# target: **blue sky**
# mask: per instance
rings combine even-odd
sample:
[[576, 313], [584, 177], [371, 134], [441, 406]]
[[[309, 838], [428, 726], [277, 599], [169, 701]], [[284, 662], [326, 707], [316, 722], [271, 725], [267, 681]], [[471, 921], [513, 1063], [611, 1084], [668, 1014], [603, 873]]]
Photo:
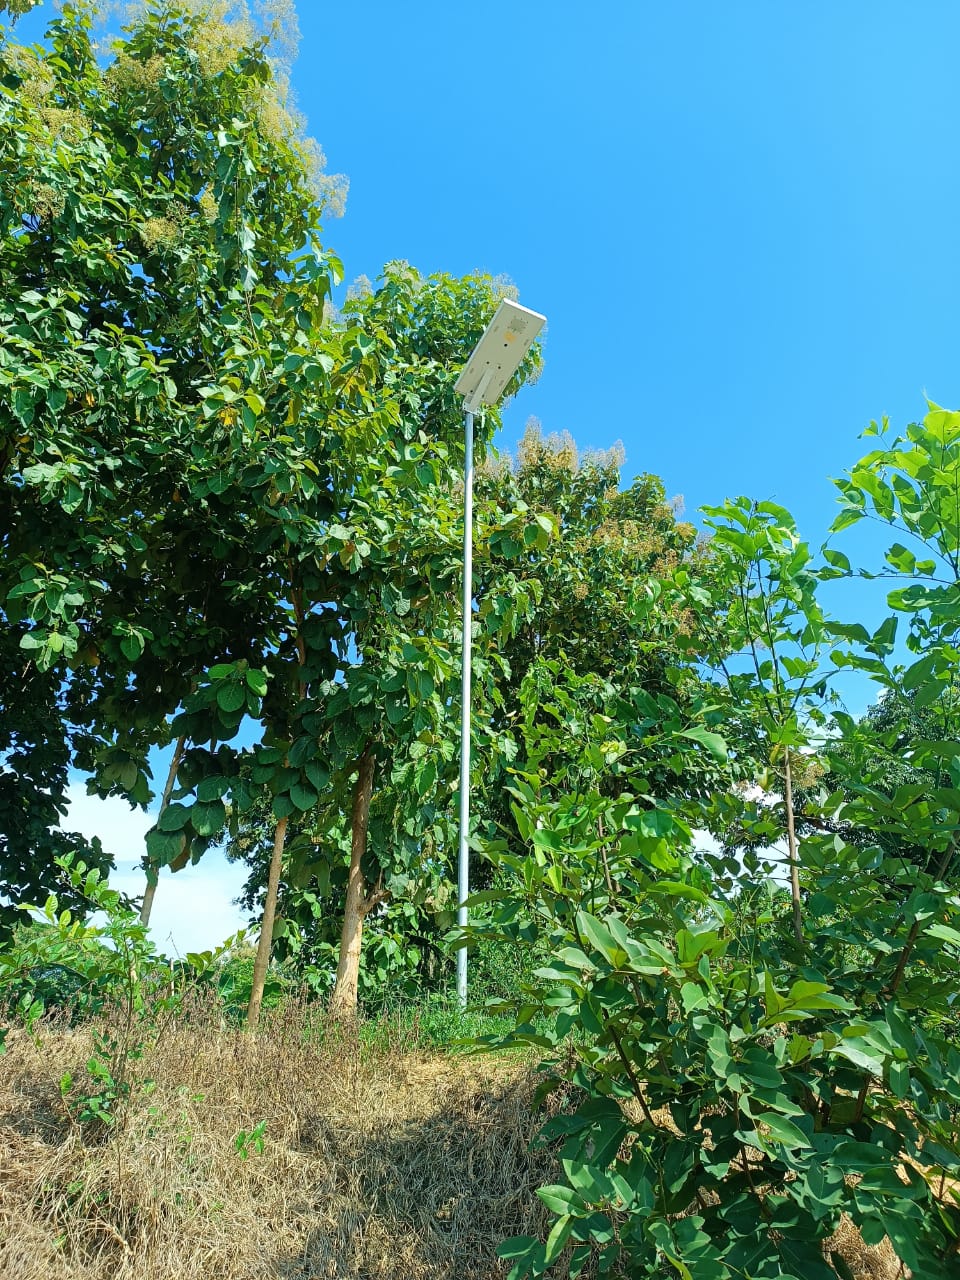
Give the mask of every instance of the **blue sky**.
[[384, 259], [403, 256], [424, 270], [507, 272], [519, 285], [521, 300], [549, 316], [546, 372], [509, 411], [508, 434], [516, 435], [528, 413], [590, 445], [624, 440], [628, 471], [654, 471], [692, 507], [737, 493], [776, 498], [794, 510], [806, 534], [818, 540], [829, 522], [834, 495], [826, 480], [858, 457], [858, 433], [870, 419], [887, 412], [898, 422], [923, 414], [923, 391], [946, 405], [960, 402], [955, 296], [958, 282], [955, 69], [960, 40], [960, 8], [953, 4], [712, 2], [488, 3], [479, 6], [373, 1], [363, 6], [364, 43], [358, 47], [354, 7], [300, 4], [303, 45], [293, 82], [312, 129], [352, 185], [345, 218], [327, 232], [350, 274], [375, 275]]
[[[423, 271], [506, 273], [519, 285], [521, 302], [548, 315], [545, 375], [507, 410], [503, 445], [509, 447], [532, 414], [550, 431], [568, 430], [584, 447], [624, 442], [627, 476], [652, 470], [688, 509], [743, 493], [791, 507], [805, 536], [819, 544], [833, 515], [834, 493], [828, 481], [866, 451], [856, 437], [869, 420], [886, 413], [899, 425], [924, 414], [924, 393], [948, 407], [960, 406], [956, 120], [956, 66], [960, 43], [960, 6], [950, 2], [709, 0], [528, 1], [457, 5], [437, 0], [368, 0], [361, 6], [299, 1], [302, 49], [292, 77], [299, 104], [334, 170], [352, 182], [345, 217], [328, 223], [327, 242], [344, 260], [347, 278], [377, 275], [385, 260], [404, 257]], [[830, 606], [850, 620], [878, 620], [878, 601], [854, 585]], [[50, 0], [20, 26], [21, 38], [41, 28]], [[851, 541], [879, 559], [879, 547], [862, 534]]]

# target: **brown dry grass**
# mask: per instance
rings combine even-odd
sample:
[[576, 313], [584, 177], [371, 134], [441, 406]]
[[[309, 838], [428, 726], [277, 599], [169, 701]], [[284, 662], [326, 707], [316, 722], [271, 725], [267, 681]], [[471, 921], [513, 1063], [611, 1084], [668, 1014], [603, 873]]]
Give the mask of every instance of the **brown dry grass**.
[[[373, 1051], [342, 1035], [305, 1036], [305, 1011], [292, 1004], [256, 1037], [225, 1028], [201, 1010], [171, 1026], [137, 1066], [137, 1076], [157, 1081], [151, 1092], [137, 1095], [110, 1138], [81, 1132], [61, 1100], [58, 1082], [66, 1071], [81, 1081], [93, 1046], [90, 1030], [46, 1030], [38, 1045], [22, 1033], [13, 1035], [0, 1062], [0, 1277], [21, 1280], [335, 1280], [478, 1280], [505, 1274], [495, 1256], [497, 1245], [510, 1234], [544, 1234], [549, 1218], [533, 1189], [557, 1178], [548, 1152], [527, 1149], [542, 1120], [531, 1108], [534, 1073], [523, 1061], [453, 1056], [390, 1045]], [[899, 1266], [888, 1246], [868, 1250], [851, 1224], [845, 1222], [832, 1242], [862, 1280], [895, 1280]], [[235, 1149], [236, 1135], [265, 1121], [265, 1148], [243, 1160]]]
[[[93, 1145], [68, 1118], [57, 1085], [66, 1070], [81, 1079], [92, 1047], [88, 1030], [45, 1033], [39, 1050], [25, 1035], [14, 1035], [0, 1064], [0, 1276], [28, 1280], [241, 1280], [272, 1276], [283, 1280], [464, 1278], [502, 1275], [494, 1253], [503, 1237], [542, 1229], [546, 1216], [532, 1190], [551, 1178], [548, 1155], [529, 1156], [526, 1146], [538, 1123], [530, 1108], [531, 1075], [521, 1064], [420, 1052], [368, 1051], [345, 1040], [304, 1038], [302, 1012], [291, 1008], [256, 1037], [199, 1022], [175, 1024], [138, 1067], [157, 1087], [129, 1107], [120, 1135]], [[264, 1151], [242, 1159], [235, 1150], [236, 1134], [266, 1120]]]

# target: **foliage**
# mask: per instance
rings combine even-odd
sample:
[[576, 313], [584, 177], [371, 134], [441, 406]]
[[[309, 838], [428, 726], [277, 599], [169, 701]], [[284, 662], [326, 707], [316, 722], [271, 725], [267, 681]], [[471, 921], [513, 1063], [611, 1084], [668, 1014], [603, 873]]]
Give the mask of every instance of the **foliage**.
[[[215, 965], [207, 972], [206, 979], [215, 989], [224, 1014], [233, 1021], [239, 1023], [248, 1008], [253, 983], [255, 956], [255, 949], [249, 945], [233, 946], [223, 953]], [[293, 978], [279, 966], [273, 964], [268, 972], [263, 992], [263, 1009], [269, 1010], [275, 1009], [295, 991], [296, 984]]]
[[248, 1159], [252, 1151], [262, 1155], [265, 1148], [264, 1138], [266, 1127], [266, 1122], [261, 1120], [249, 1131], [241, 1129], [238, 1133], [235, 1140], [235, 1149], [242, 1160]]
[[[346, 601], [354, 622], [351, 645], [331, 683], [325, 723], [334, 731], [332, 758], [344, 761], [320, 807], [291, 817], [290, 856], [283, 875], [278, 943], [310, 966], [311, 977], [336, 959], [338, 923], [327, 904], [345, 892], [352, 848], [346, 788], [355, 760], [368, 741], [379, 743], [376, 779], [369, 812], [370, 837], [362, 868], [366, 884], [383, 887], [364, 927], [372, 955], [360, 965], [359, 991], [368, 1005], [443, 979], [448, 970], [439, 953], [440, 938], [451, 922], [458, 725], [449, 708], [458, 706], [459, 588], [459, 500], [446, 509], [433, 498], [418, 463], [417, 487], [407, 482], [418, 509], [403, 509], [404, 542], [392, 547], [394, 575], [409, 561], [413, 590], [395, 576], [380, 588], [369, 575], [366, 593], [354, 592]], [[543, 441], [536, 426], [529, 426], [516, 463], [491, 459], [478, 482], [475, 551], [477, 591], [475, 674], [477, 780], [474, 795], [481, 822], [490, 823], [501, 810], [500, 767], [515, 756], [519, 682], [537, 656], [544, 660], [567, 641], [586, 667], [654, 682], [667, 629], [648, 607], [642, 617], [633, 593], [644, 594], [638, 564], [665, 572], [689, 554], [693, 530], [678, 524], [655, 477], [643, 477], [624, 493], [617, 491], [618, 453], [578, 458], [571, 440]], [[378, 290], [353, 307], [368, 316], [387, 317], [419, 375], [417, 400], [402, 413], [405, 429], [447, 436], [458, 449], [462, 425], [459, 407], [439, 367], [429, 380], [422, 369], [427, 354], [448, 357], [471, 336], [451, 338], [450, 326], [494, 302], [489, 280], [420, 279], [403, 264], [393, 264]], [[252, 907], [264, 890], [271, 850], [264, 812], [255, 806], [241, 823], [230, 848], [253, 866], [246, 899]], [[419, 554], [415, 539], [430, 518], [444, 520], [446, 545], [434, 538]], [[364, 518], [393, 523], [393, 507], [384, 498]], [[481, 447], [495, 424], [488, 421], [479, 433]], [[445, 446], [434, 444], [437, 461], [443, 464]]]
[[[83, 858], [87, 865], [105, 872], [111, 861], [98, 842], [58, 828], [64, 814], [71, 753], [79, 732], [63, 706], [64, 697], [55, 672], [38, 672], [19, 652], [17, 629], [0, 629], [0, 706], [4, 710], [0, 726], [0, 941], [8, 935], [19, 915], [15, 904], [42, 899], [50, 885], [50, 858], [72, 854]], [[62, 905], [75, 911], [83, 907], [82, 901], [71, 894], [69, 886], [61, 888]]]
[[[608, 678], [644, 671], [650, 684], [661, 656], [649, 611], [642, 606], [650, 574], [665, 578], [692, 555], [697, 538], [692, 525], [677, 519], [677, 504], [668, 503], [660, 479], [644, 473], [621, 489], [622, 447], [580, 454], [569, 434], [543, 437], [538, 421], [530, 419], [514, 458], [506, 455], [487, 464], [478, 478], [478, 492], [502, 508], [523, 503], [555, 532], [546, 544], [537, 547], [530, 536], [519, 562], [505, 566], [494, 562], [478, 574], [477, 595], [481, 618], [497, 636], [516, 689], [535, 657], [552, 658], [563, 650], [578, 668]], [[530, 600], [526, 610], [518, 609], [517, 600]]]
[[[873, 449], [841, 480], [835, 534], [869, 517], [893, 535], [882, 570], [858, 568], [832, 543], [819, 566], [783, 508], [741, 497], [707, 509], [704, 545], [649, 475], [620, 490], [620, 454], [578, 456], [572, 441], [527, 430], [515, 461], [490, 456], [496, 411], [479, 418], [476, 548], [477, 845], [491, 860], [467, 935], [486, 1009], [480, 1028], [431, 992], [446, 971], [438, 940], [451, 918], [460, 627], [461, 410], [454, 377], [505, 286], [484, 276], [423, 276], [400, 261], [335, 314], [329, 300], [341, 266], [321, 245], [319, 215], [336, 190], [289, 103], [274, 21], [252, 22], [245, 3], [140, 4], [102, 64], [91, 40], [92, 4], [65, 3], [44, 47], [23, 48], [0, 28], [0, 641], [4, 719], [0, 735], [0, 925], [55, 885], [38, 918], [20, 925], [0, 955], [0, 995], [38, 1043], [55, 1004], [93, 1028], [85, 1074], [62, 1073], [59, 1094], [74, 1127], [117, 1136], [152, 1083], [141, 1071], [197, 978], [218, 986], [221, 1010], [286, 1017], [295, 980], [352, 1015], [359, 1001], [424, 1040], [483, 1031], [487, 1043], [539, 1049], [557, 1110], [541, 1133], [563, 1171], [539, 1195], [555, 1219], [546, 1239], [515, 1237], [502, 1248], [516, 1278], [554, 1268], [694, 1280], [849, 1280], [832, 1235], [846, 1213], [869, 1244], [885, 1237], [913, 1274], [945, 1274], [960, 1250], [960, 1067], [954, 1002], [959, 943], [960, 750], [956, 704], [960, 640], [960, 415], [936, 407], [899, 437], [873, 424]], [[148, 753], [176, 738], [175, 761], [146, 853], [150, 886], [226, 838], [252, 868], [246, 900], [263, 911], [258, 950], [162, 964], [130, 905], [105, 885], [103, 849], [60, 830], [70, 768], [86, 774], [91, 790], [145, 806], [153, 797]], [[888, 579], [890, 616], [875, 630], [824, 615], [818, 583], [855, 577]], [[860, 722], [838, 709], [832, 678], [846, 669], [869, 675], [882, 695]], [[244, 1117], [232, 1143], [242, 1165], [268, 1163], [267, 1120]], [[508, 389], [515, 392], [539, 372], [535, 348]], [[285, 963], [268, 967], [275, 937]], [[698, 849], [709, 830], [722, 851]]]
[[[70, 1016], [96, 1020], [93, 1053], [87, 1061], [85, 1080], [66, 1074], [60, 1079], [60, 1091], [69, 1113], [81, 1124], [92, 1122], [108, 1126], [122, 1120], [133, 1093], [150, 1088], [150, 1082], [137, 1077], [137, 1066], [149, 1044], [161, 1035], [168, 1019], [181, 1010], [184, 989], [211, 967], [220, 953], [190, 953], [179, 970], [161, 959], [132, 906], [116, 891], [109, 889], [98, 870], [66, 856], [56, 863], [71, 898], [82, 902], [85, 911], [103, 915], [102, 923], [84, 924], [52, 894], [43, 907], [21, 907], [35, 916], [19, 926], [9, 944], [0, 953], [0, 1007], [6, 1007], [7, 1015], [42, 1041], [44, 1017], [59, 1010], [65, 995]], [[9, 1028], [1, 1028], [0, 1049], [5, 1036]]]
[[[327, 377], [331, 355], [290, 358], [305, 330], [320, 324], [335, 264], [319, 246], [316, 204], [299, 139], [288, 130], [255, 127], [279, 91], [263, 39], [221, 39], [216, 66], [200, 55], [212, 20], [177, 5], [145, 6], [101, 67], [90, 39], [91, 7], [68, 3], [50, 26], [47, 48], [0, 43], [0, 261], [6, 288], [0, 302], [0, 507], [3, 531], [0, 594], [9, 664], [30, 687], [33, 704], [9, 703], [6, 750], [31, 752], [20, 791], [39, 816], [26, 838], [14, 827], [0, 882], [14, 903], [42, 884], [63, 841], [38, 829], [62, 807], [66, 763], [85, 771], [94, 790], [146, 804], [151, 796], [148, 751], [170, 739], [170, 719], [190, 695], [220, 697], [221, 710], [237, 711], [234, 695], [204, 678], [209, 669], [236, 662], [250, 689], [265, 693], [262, 654], [275, 650], [286, 613], [255, 579], [277, 561], [269, 541], [283, 521], [266, 521], [283, 494], [316, 492], [319, 435], [287, 449], [283, 423], [296, 418], [304, 389]], [[29, 715], [40, 713], [48, 721], [48, 753], [32, 746]], [[16, 866], [29, 837], [34, 880], [24, 885]], [[185, 842], [167, 839], [152, 863], [176, 861]], [[194, 854], [210, 836], [211, 813], [186, 842]], [[242, 450], [244, 484], [225, 467]], [[347, 337], [348, 386], [356, 372], [355, 347]]]
[[[448, 909], [445, 862], [451, 847], [455, 750], [449, 713], [458, 681], [461, 501], [448, 482], [461, 452], [462, 419], [449, 355], [474, 343], [496, 304], [494, 282], [483, 276], [423, 278], [403, 262], [387, 266], [379, 289], [345, 308], [345, 321], [363, 325], [373, 356], [366, 444], [346, 470], [341, 459], [331, 470], [328, 519], [310, 540], [302, 536], [297, 552], [303, 577], [301, 593], [304, 645], [327, 642], [323, 669], [306, 672], [299, 709], [283, 726], [286, 749], [271, 745], [256, 755], [247, 776], [254, 787], [248, 814], [232, 824], [233, 850], [260, 868], [248, 899], [268, 885], [275, 849], [263, 820], [264, 800], [289, 828], [280, 883], [282, 913], [274, 931], [293, 945], [305, 925], [315, 954], [332, 946], [338, 931], [340, 961], [333, 999], [355, 1009], [363, 922], [381, 904], [396, 902], [394, 917]], [[544, 543], [547, 533], [521, 508], [478, 523], [478, 558], [489, 556], [506, 538]], [[259, 804], [255, 795], [282, 761], [291, 786], [288, 800], [273, 782]], [[391, 967], [400, 950], [381, 928], [378, 960]], [[536, 351], [518, 373], [516, 385], [536, 369]], [[493, 412], [479, 434], [481, 446], [498, 424]], [[321, 901], [331, 898], [345, 905], [332, 916]], [[380, 413], [377, 432], [370, 430], [374, 406]]]
[[[714, 650], [730, 677], [713, 691], [725, 735], [699, 741], [727, 758], [723, 775], [696, 784], [704, 760], [689, 732], [686, 707], [660, 699], [660, 722], [647, 726], [614, 796], [590, 777], [595, 749], [588, 736], [576, 760], [563, 721], [552, 731], [537, 726], [538, 754], [552, 761], [545, 773], [518, 773], [511, 792], [519, 849], [505, 841], [493, 852], [515, 883], [474, 932], [549, 954], [515, 1005], [515, 1030], [497, 1042], [539, 1045], [551, 1085], [578, 1089], [578, 1103], [547, 1124], [541, 1137], [558, 1151], [565, 1179], [539, 1193], [556, 1218], [545, 1243], [526, 1236], [504, 1244], [515, 1275], [542, 1274], [567, 1249], [573, 1275], [593, 1261], [602, 1274], [680, 1275], [699, 1280], [739, 1277], [847, 1277], [850, 1269], [829, 1242], [844, 1212], [870, 1244], [888, 1235], [899, 1258], [916, 1274], [944, 1274], [960, 1242], [960, 1211], [953, 1191], [959, 1171], [960, 1053], [954, 1043], [951, 1003], [960, 941], [960, 902], [946, 880], [960, 828], [960, 745], [949, 736], [913, 743], [908, 757], [918, 765], [941, 761], [946, 777], [937, 789], [906, 783], [884, 797], [866, 777], [847, 772], [844, 790], [807, 789], [807, 835], [795, 844], [798, 894], [792, 910], [774, 881], [763, 891], [735, 857], [695, 852], [694, 828], [745, 820], [751, 807], [736, 790], [751, 759], [755, 778], [810, 748], [824, 691], [825, 647], [833, 663], [864, 668], [888, 688], [946, 687], [956, 632], [955, 585], [896, 586], [890, 606], [909, 613], [913, 662], [905, 669], [891, 662], [893, 622], [872, 635], [822, 617], [809, 560], [784, 512], [728, 504], [714, 556], [715, 605], [731, 620]], [[942, 550], [960, 537], [947, 497], [960, 417], [934, 411], [909, 439], [860, 463], [842, 487], [849, 506], [887, 500]], [[667, 749], [683, 758], [675, 791], [651, 803], [642, 786], [647, 760]], [[813, 741], [837, 771], [856, 725], [840, 711]], [[886, 851], [889, 834], [929, 852], [926, 867]], [[561, 682], [574, 693], [587, 678], [567, 671]], [[755, 820], [780, 825], [766, 807], [754, 805]], [[926, 572], [894, 551], [901, 573]], [[746, 640], [750, 667], [732, 661]], [[817, 811], [832, 830], [816, 832]], [[808, 690], [815, 702], [799, 713]]]
[[0, 5], [0, 13], [6, 12], [10, 14], [12, 21], [28, 12], [39, 4], [41, 0], [4, 0]]

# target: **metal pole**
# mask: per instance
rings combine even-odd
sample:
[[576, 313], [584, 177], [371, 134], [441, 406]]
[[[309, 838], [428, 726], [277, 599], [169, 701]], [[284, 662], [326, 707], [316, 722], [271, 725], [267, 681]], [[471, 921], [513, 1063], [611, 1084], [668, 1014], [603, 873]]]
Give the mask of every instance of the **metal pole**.
[[[472, 535], [473, 513], [473, 434], [474, 412], [465, 408], [465, 442], [462, 645], [459, 843], [458, 868], [458, 927], [465, 928], [468, 922], [468, 913], [465, 902], [469, 894], [469, 851], [468, 847], [470, 784], [472, 614]], [[456, 952], [456, 977], [457, 999], [461, 1009], [467, 1005], [467, 952], [465, 944]]]

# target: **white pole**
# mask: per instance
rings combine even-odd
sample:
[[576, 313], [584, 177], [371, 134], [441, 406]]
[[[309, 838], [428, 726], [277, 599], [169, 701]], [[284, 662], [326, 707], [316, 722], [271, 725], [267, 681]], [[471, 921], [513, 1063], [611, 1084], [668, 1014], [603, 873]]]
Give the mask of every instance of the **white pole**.
[[[474, 412], [465, 408], [465, 442], [462, 645], [460, 780], [459, 844], [458, 869], [458, 927], [465, 928], [468, 922], [468, 912], [465, 902], [469, 894], [469, 852], [468, 848], [470, 785], [472, 612], [472, 535], [473, 513], [473, 436]], [[456, 952], [456, 977], [457, 999], [461, 1009], [467, 1005], [467, 950], [465, 944]]]

